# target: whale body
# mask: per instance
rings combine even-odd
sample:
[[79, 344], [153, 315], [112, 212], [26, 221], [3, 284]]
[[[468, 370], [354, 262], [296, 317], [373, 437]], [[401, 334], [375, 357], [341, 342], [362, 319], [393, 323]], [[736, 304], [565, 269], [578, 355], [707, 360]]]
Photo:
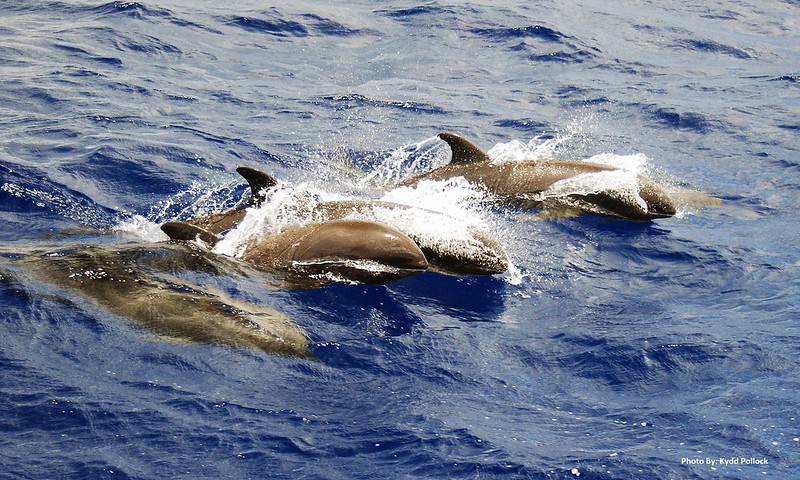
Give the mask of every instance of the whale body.
[[452, 133], [443, 132], [437, 136], [450, 146], [452, 153], [451, 161], [447, 165], [400, 182], [402, 186], [414, 185], [423, 180], [444, 180], [461, 176], [472, 184], [509, 203], [523, 207], [545, 207], [556, 203], [586, 212], [635, 220], [651, 220], [675, 215], [676, 207], [665, 191], [652, 180], [642, 175], [636, 176], [637, 190], [636, 194], [613, 188], [599, 188], [595, 191], [567, 194], [556, 198], [541, 196], [558, 182], [588, 174], [619, 171], [613, 167], [585, 162], [546, 160], [531, 160], [516, 162], [496, 163], [481, 149], [464, 138]]
[[[288, 228], [279, 234], [262, 237], [245, 249], [242, 259], [257, 266], [282, 271], [295, 276], [312, 276], [322, 280], [329, 278], [373, 284], [384, 284], [403, 277], [420, 273], [427, 269], [428, 264], [424, 254], [413, 240], [398, 230], [380, 223], [360, 220], [335, 220]], [[173, 240], [192, 240], [199, 239], [212, 246], [222, 238], [213, 232], [188, 222], [167, 222], [160, 227]]]
[[166, 243], [146, 244], [135, 242], [90, 245], [73, 243], [55, 246], [44, 245], [15, 249], [11, 262], [22, 267], [36, 279], [77, 294], [94, 302], [109, 312], [129, 319], [164, 338], [179, 341], [208, 343], [238, 348], [256, 349], [266, 353], [306, 358], [312, 357], [307, 333], [287, 316], [269, 307], [233, 298], [216, 289], [189, 282], [177, 276], [185, 271], [199, 271], [220, 275], [242, 273], [239, 265], [191, 246]]
[[[415, 242], [425, 255], [430, 269], [441, 273], [460, 275], [491, 275], [505, 272], [509, 265], [507, 256], [498, 242], [487, 232], [472, 226], [466, 227], [459, 238], [442, 238], [424, 231], [425, 222], [438, 223], [455, 220], [441, 213], [391, 202], [351, 199], [353, 200], [322, 201], [316, 204], [312, 216], [316, 221], [323, 222], [346, 219], [357, 219], [387, 224], [401, 231]], [[197, 237], [211, 245], [220, 240], [219, 234], [233, 228], [243, 220], [248, 207], [258, 207], [265, 199], [265, 192], [278, 183], [270, 174], [248, 167], [238, 167], [237, 171], [247, 180], [251, 190], [251, 196], [248, 202], [223, 212], [187, 220], [185, 223], [199, 228], [188, 232], [189, 226], [180, 227], [186, 231], [181, 238], [192, 239]], [[412, 221], [393, 222], [399, 218]], [[181, 235], [174, 231], [170, 236]]]

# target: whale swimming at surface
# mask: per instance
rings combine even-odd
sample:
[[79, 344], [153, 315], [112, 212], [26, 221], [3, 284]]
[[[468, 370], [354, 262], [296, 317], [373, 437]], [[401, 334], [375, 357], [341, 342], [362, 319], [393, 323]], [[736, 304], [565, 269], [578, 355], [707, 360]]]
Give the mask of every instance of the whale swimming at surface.
[[447, 165], [402, 181], [401, 186], [414, 185], [424, 180], [441, 180], [459, 177], [503, 200], [518, 206], [539, 208], [553, 205], [586, 212], [634, 220], [648, 220], [673, 216], [676, 212], [675, 204], [664, 190], [652, 180], [641, 175], [636, 175], [636, 192], [625, 191], [620, 189], [601, 185], [590, 191], [550, 197], [544, 194], [558, 182], [584, 175], [618, 171], [613, 167], [585, 162], [546, 160], [531, 160], [516, 162], [496, 163], [481, 149], [462, 137], [447, 132], [437, 135], [448, 144], [452, 152], [452, 159]]
[[[133, 239], [100, 239], [95, 237], [106, 233], [86, 229], [76, 240], [72, 232], [56, 243], [40, 243], [33, 245], [4, 245], [0, 259], [0, 278], [13, 278], [25, 275], [88, 299], [112, 314], [125, 317], [165, 339], [182, 342], [196, 342], [259, 350], [267, 353], [307, 358], [312, 356], [307, 332], [287, 316], [267, 306], [233, 298], [217, 288], [201, 285], [183, 278], [187, 272], [203, 272], [218, 276], [238, 276], [251, 274], [245, 265], [205, 251], [193, 245], [162, 242], [146, 243]], [[85, 244], [85, 232], [91, 232], [90, 245]]]
[[[384, 284], [397, 279], [425, 271], [428, 266], [425, 256], [416, 243], [398, 230], [380, 223], [360, 220], [334, 220], [288, 228], [279, 234], [266, 236], [247, 248], [242, 259], [255, 265], [289, 273], [296, 281], [302, 277], [312, 277], [323, 281], [332, 275], [336, 278], [373, 284]], [[167, 222], [160, 227], [171, 239], [189, 241], [197, 238], [212, 245], [221, 239], [218, 235], [188, 222]]]
[[[459, 222], [438, 212], [391, 202], [352, 199], [350, 200], [324, 201], [314, 205], [313, 218], [315, 222], [340, 226], [340, 231], [346, 230], [348, 224], [338, 223], [346, 220], [380, 224], [399, 230], [414, 241], [423, 253], [430, 269], [441, 273], [461, 275], [491, 275], [505, 272], [508, 268], [508, 258], [499, 243], [486, 232], [473, 226], [462, 226], [458, 236], [450, 232], [440, 232], [435, 236], [427, 235], [424, 229], [426, 223], [449, 221], [454, 224]], [[220, 234], [239, 225], [245, 217], [248, 207], [258, 207], [265, 200], [268, 190], [278, 184], [270, 174], [248, 167], [238, 167], [237, 171], [247, 180], [251, 191], [250, 201], [225, 211], [191, 219], [184, 222], [168, 222], [161, 228], [172, 238], [178, 240], [190, 240], [198, 238], [212, 246], [222, 238]], [[261, 246], [252, 249], [245, 254], [245, 259], [259, 260], [278, 268], [289, 268], [290, 263], [297, 265], [301, 263], [312, 264], [308, 260], [287, 262], [287, 256], [282, 257], [284, 263], [269, 260], [269, 253], [275, 253], [275, 248]], [[297, 234], [295, 227], [273, 239], [265, 239], [264, 245], [273, 245], [285, 241]], [[380, 251], [372, 251], [372, 260], [380, 260]], [[395, 222], [400, 217], [411, 221]], [[337, 248], [344, 249], [346, 245], [342, 244]], [[314, 253], [312, 248], [307, 254]], [[449, 233], [451, 237], [443, 238]]]

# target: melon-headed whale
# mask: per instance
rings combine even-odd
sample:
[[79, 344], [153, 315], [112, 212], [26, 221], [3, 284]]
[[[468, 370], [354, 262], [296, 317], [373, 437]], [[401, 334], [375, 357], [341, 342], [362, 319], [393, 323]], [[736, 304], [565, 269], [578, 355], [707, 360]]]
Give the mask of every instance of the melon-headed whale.
[[[431, 270], [446, 274], [467, 275], [491, 275], [505, 272], [509, 265], [507, 256], [499, 243], [486, 232], [471, 226], [465, 227], [462, 235], [455, 238], [442, 238], [425, 231], [426, 222], [434, 223], [452, 219], [441, 213], [391, 202], [352, 199], [350, 200], [324, 201], [316, 203], [312, 216], [317, 221], [324, 222], [354, 218], [386, 224], [400, 230], [417, 244], [424, 254]], [[219, 234], [236, 226], [244, 219], [247, 207], [258, 206], [264, 201], [267, 190], [278, 183], [270, 174], [248, 167], [238, 167], [237, 171], [245, 178], [251, 188], [251, 195], [248, 202], [223, 212], [188, 220], [184, 223], [199, 228], [188, 233], [189, 226], [180, 227], [184, 230], [183, 239], [198, 237], [209, 244], [213, 244], [220, 239]], [[405, 221], [402, 225], [391, 222], [398, 217], [412, 217], [414, 221]], [[170, 236], [179, 234], [173, 231]]]
[[399, 185], [413, 185], [423, 180], [441, 180], [460, 177], [496, 196], [517, 205], [540, 207], [560, 201], [560, 205], [587, 212], [635, 220], [645, 220], [673, 216], [676, 212], [676, 207], [665, 191], [649, 178], [640, 175], [636, 176], [638, 191], [636, 195], [613, 188], [602, 188], [586, 193], [571, 193], [555, 199], [551, 198], [545, 199], [538, 196], [560, 181], [586, 174], [615, 171], [613, 167], [585, 162], [546, 160], [534, 160], [500, 163], [493, 162], [486, 152], [462, 137], [452, 133], [443, 132], [438, 135], [452, 149], [452, 158], [448, 164], [434, 170], [403, 181]]
[[[14, 253], [2, 260], [22, 267], [36, 279], [73, 292], [96, 303], [111, 313], [131, 319], [139, 325], [167, 339], [215, 344], [239, 348], [257, 349], [267, 353], [308, 358], [312, 356], [307, 333], [287, 316], [269, 307], [233, 298], [218, 289], [193, 283], [181, 278], [186, 271], [198, 271], [221, 275], [247, 275], [243, 265], [209, 253], [191, 245], [170, 244], [165, 242], [154, 244], [129, 241], [110, 243], [105, 240], [92, 246], [74, 242], [18, 248], [4, 244], [3, 249]], [[0, 275], [4, 271], [0, 261]]]
[[[374, 284], [384, 284], [403, 277], [423, 272], [429, 267], [425, 256], [416, 243], [397, 229], [375, 222], [359, 220], [334, 220], [287, 228], [279, 234], [265, 236], [247, 247], [241, 259], [258, 266], [286, 272], [295, 277], [309, 276], [324, 280], [331, 275], [339, 279]], [[198, 238], [212, 246], [222, 238], [213, 232], [187, 222], [167, 222], [160, 227], [172, 240], [193, 240]]]

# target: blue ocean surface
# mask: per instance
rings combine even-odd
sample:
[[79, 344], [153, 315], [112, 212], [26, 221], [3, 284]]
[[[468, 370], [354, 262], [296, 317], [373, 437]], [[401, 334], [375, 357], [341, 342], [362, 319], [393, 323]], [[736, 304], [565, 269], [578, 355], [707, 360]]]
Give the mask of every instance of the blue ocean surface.
[[[405, 1], [259, 2], [16, 0], [0, 4], [0, 479], [314, 478], [800, 479], [800, 4], [795, 0], [612, 2]], [[434, 137], [443, 130], [462, 134], [493, 154], [632, 162], [653, 180], [698, 196], [680, 202], [678, 215], [645, 223], [589, 215], [548, 217], [488, 203], [456, 189], [394, 193], [400, 198], [480, 222], [502, 245], [513, 265], [509, 273], [491, 276], [451, 276], [428, 272], [379, 287], [343, 282], [302, 290], [256, 274], [238, 275], [217, 264], [181, 273], [186, 280], [283, 314], [309, 336], [311, 359], [165, 338], [105, 306], [27, 270], [25, 258], [97, 247], [122, 253], [132, 242], [159, 253], [158, 224], [230, 208], [248, 197], [248, 187], [235, 171], [240, 164], [264, 170], [307, 197], [382, 198], [396, 179], [448, 162], [449, 149]]]

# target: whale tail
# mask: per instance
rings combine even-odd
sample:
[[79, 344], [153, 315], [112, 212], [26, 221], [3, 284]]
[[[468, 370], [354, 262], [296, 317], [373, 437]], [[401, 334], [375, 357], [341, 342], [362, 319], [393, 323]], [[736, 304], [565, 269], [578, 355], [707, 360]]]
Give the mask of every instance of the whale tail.
[[271, 175], [259, 170], [248, 167], [240, 166], [236, 170], [239, 174], [243, 176], [250, 186], [251, 192], [251, 197], [248, 203], [252, 206], [259, 207], [266, 197], [264, 191], [278, 184], [277, 183], [276, 179]]

